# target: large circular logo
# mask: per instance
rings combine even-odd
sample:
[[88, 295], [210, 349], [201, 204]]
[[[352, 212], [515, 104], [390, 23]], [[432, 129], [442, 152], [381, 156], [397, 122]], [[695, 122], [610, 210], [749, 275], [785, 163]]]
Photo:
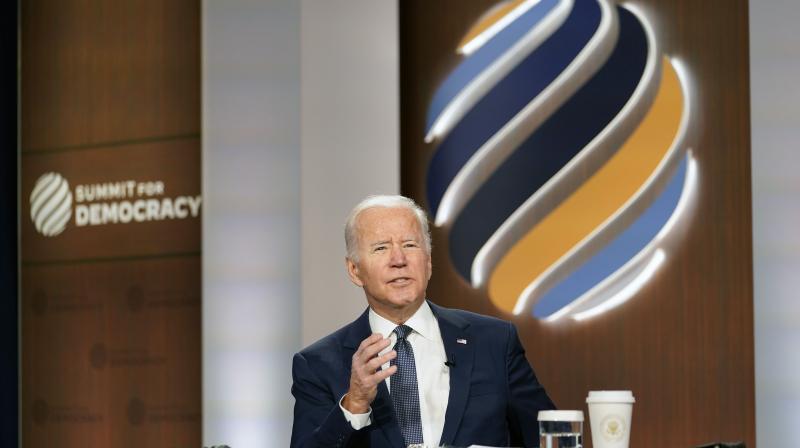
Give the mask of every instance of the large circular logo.
[[30, 196], [31, 219], [36, 229], [40, 234], [50, 237], [60, 234], [65, 228], [72, 214], [72, 194], [67, 181], [59, 173], [49, 172], [39, 178]]
[[687, 144], [690, 105], [685, 69], [679, 60], [665, 56], [646, 12], [630, 4], [619, 5], [609, 0], [518, 0], [489, 11], [470, 29], [457, 50], [464, 58], [438, 87], [429, 104], [424, 137], [432, 152], [426, 178], [427, 202], [436, 226], [447, 234], [450, 259], [456, 272], [476, 290], [483, 290], [498, 310], [551, 322], [567, 317], [580, 321], [603, 313], [627, 301], [652, 277], [669, 252], [665, 241], [690, 200], [696, 169]]

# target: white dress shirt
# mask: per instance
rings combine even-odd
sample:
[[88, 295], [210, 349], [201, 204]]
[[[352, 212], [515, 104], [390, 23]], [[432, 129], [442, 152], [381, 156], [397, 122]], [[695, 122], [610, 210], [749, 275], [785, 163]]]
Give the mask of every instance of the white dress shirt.
[[[449, 368], [444, 364], [447, 360], [438, 322], [426, 300], [416, 312], [405, 324], [414, 330], [406, 338], [413, 348], [420, 398], [420, 412], [425, 446], [438, 447], [442, 434], [449, 395]], [[398, 325], [376, 314], [370, 307], [369, 314], [369, 321], [372, 332], [378, 333], [391, 340], [390, 345], [379, 354], [382, 355], [393, 349], [396, 342], [396, 336], [393, 332]], [[353, 414], [342, 407], [340, 398], [340, 406], [346, 419], [357, 430], [371, 424], [371, 407], [366, 414]], [[387, 387], [391, 392], [391, 376], [385, 380]], [[387, 362], [381, 367], [385, 369], [391, 365]]]

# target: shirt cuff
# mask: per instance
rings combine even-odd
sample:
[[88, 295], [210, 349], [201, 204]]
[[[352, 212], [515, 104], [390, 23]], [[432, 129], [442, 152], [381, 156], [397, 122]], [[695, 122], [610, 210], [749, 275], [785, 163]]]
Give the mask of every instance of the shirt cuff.
[[339, 406], [343, 413], [346, 420], [350, 423], [354, 430], [359, 430], [371, 424], [371, 414], [372, 410], [370, 406], [367, 413], [359, 414], [353, 414], [343, 407], [342, 403], [344, 396], [339, 400]]

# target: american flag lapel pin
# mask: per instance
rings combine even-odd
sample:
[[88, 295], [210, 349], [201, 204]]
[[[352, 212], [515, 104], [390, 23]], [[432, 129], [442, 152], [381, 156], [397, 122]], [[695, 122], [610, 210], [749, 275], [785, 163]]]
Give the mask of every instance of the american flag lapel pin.
[[467, 344], [467, 340], [462, 338], [458, 338], [456, 341], [457, 343], [466, 345]]

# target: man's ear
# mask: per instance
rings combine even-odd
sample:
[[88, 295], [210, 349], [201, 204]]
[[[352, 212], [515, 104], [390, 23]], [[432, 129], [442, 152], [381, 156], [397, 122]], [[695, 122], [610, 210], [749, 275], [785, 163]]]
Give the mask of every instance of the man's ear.
[[360, 287], [364, 287], [364, 282], [360, 278], [360, 272], [357, 264], [348, 258], [346, 257], [345, 259], [347, 271], [351, 281], [356, 285]]
[[427, 275], [427, 280], [429, 281], [432, 275], [432, 259], [429, 255], [427, 263], [428, 270]]

